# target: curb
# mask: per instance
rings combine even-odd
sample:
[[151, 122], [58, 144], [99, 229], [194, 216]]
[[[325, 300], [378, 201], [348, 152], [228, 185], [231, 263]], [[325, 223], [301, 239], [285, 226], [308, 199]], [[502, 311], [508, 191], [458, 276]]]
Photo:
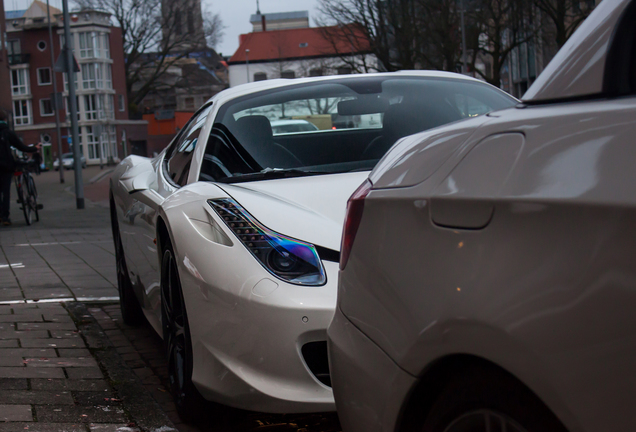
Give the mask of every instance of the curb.
[[110, 175], [114, 170], [114, 168], [107, 168], [92, 178], [88, 181], [89, 185], [97, 182], [108, 175]]
[[83, 303], [76, 302], [64, 304], [67, 310], [75, 322], [80, 333], [84, 339], [90, 352], [100, 365], [111, 385], [115, 390], [122, 401], [122, 407], [134, 421], [135, 425], [143, 431], [152, 432], [178, 432], [175, 426], [141, 382], [139, 378], [120, 356], [114, 346], [97, 321], [89, 311], [87, 305]]

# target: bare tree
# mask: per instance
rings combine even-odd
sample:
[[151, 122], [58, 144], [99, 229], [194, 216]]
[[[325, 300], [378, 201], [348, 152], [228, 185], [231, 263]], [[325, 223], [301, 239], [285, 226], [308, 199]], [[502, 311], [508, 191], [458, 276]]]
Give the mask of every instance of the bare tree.
[[554, 39], [556, 42], [557, 50], [561, 48], [582, 22], [584, 21], [594, 8], [594, 1], [568, 0], [533, 0], [534, 5], [551, 21], [554, 26]]
[[200, 12], [184, 7], [185, 2], [153, 0], [76, 0], [82, 9], [93, 9], [105, 11], [111, 14], [112, 18], [121, 29], [122, 33], [125, 62], [126, 85], [129, 104], [132, 112], [136, 111], [138, 106], [145, 96], [159, 88], [165, 88], [166, 84], [161, 79], [169, 68], [191, 53], [206, 47], [206, 39], [211, 43], [219, 42], [223, 32], [223, 27], [220, 17], [216, 14], [207, 13], [204, 22], [200, 22], [201, 18]]

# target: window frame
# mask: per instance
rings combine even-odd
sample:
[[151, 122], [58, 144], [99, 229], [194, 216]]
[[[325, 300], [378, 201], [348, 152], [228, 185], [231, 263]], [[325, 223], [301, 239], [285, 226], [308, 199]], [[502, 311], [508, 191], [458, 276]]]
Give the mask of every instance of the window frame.
[[[50, 67], [44, 67], [40, 68], [37, 68], [37, 77], [38, 85], [41, 86], [52, 85], [53, 81], [52, 82], [53, 78], [52, 74], [51, 69]], [[42, 82], [40, 72], [44, 70], [48, 70], [49, 82]]]
[[[204, 111], [209, 108], [211, 109], [206, 118], [206, 123], [215, 108], [212, 108], [213, 103], [210, 102], [203, 105], [200, 109], [196, 111], [171, 142], [164, 152], [161, 168], [162, 174], [165, 180], [172, 186], [176, 188], [180, 188], [183, 186], [180, 185], [171, 178], [169, 174], [169, 161], [172, 157], [175, 149], [177, 147], [185, 133], [189, 133], [190, 127], [194, 121]], [[201, 127], [205, 129], [205, 124]], [[197, 144], [197, 146], [204, 145], [202, 144]], [[205, 137], [206, 141], [207, 146], [207, 137]], [[193, 154], [196, 150], [196, 147], [193, 152]]]
[[[15, 68], [11, 70], [11, 96], [26, 96], [30, 95], [30, 85], [29, 68]], [[20, 77], [21, 75], [24, 81], [25, 82], [16, 84], [14, 82], [14, 72], [20, 82]]]
[[[43, 98], [39, 100], [40, 116], [43, 117], [53, 116], [54, 114], [53, 104], [51, 99], [49, 98]], [[50, 113], [46, 114], [45, 115], [44, 105], [43, 103], [45, 102], [48, 101], [50, 105], [51, 109]]]
[[[13, 101], [13, 118], [15, 126], [22, 126], [31, 125], [33, 122], [33, 116], [31, 100], [29, 99], [17, 99]], [[23, 103], [26, 105], [21, 105], [20, 111], [22, 111], [22, 106], [26, 107], [27, 112], [26, 116], [21, 112], [22, 115], [17, 115], [16, 110], [16, 104], [21, 104]]]

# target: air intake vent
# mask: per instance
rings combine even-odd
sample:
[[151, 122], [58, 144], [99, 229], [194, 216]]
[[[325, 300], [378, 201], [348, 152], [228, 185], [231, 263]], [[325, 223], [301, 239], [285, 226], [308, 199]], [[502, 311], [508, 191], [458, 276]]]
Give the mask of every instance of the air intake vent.
[[318, 341], [316, 342], [311, 342], [303, 345], [301, 351], [305, 362], [312, 373], [320, 382], [327, 386], [331, 387], [331, 382], [328, 362], [327, 341]]

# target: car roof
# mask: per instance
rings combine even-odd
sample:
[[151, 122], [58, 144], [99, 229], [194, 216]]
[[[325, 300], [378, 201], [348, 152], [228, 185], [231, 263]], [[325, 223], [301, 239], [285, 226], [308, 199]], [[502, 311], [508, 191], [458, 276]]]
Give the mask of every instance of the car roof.
[[[289, 86], [319, 82], [326, 82], [338, 80], [350, 80], [371, 79], [379, 77], [396, 77], [405, 78], [409, 77], [440, 78], [453, 79], [463, 81], [480, 83], [486, 85], [491, 85], [470, 76], [450, 72], [426, 70], [409, 70], [407, 71], [340, 75], [286, 79], [275, 79], [242, 84], [222, 91], [211, 98], [208, 103], [212, 102], [218, 104], [223, 104], [233, 99], [247, 95], [267, 90]], [[510, 96], [502, 90], [494, 86], [492, 87]]]
[[614, 30], [631, 0], [607, 0], [600, 3], [560, 50], [524, 95], [522, 101], [531, 103], [536, 102], [580, 97], [599, 94], [603, 91], [603, 83], [605, 67], [608, 50], [614, 34]]

